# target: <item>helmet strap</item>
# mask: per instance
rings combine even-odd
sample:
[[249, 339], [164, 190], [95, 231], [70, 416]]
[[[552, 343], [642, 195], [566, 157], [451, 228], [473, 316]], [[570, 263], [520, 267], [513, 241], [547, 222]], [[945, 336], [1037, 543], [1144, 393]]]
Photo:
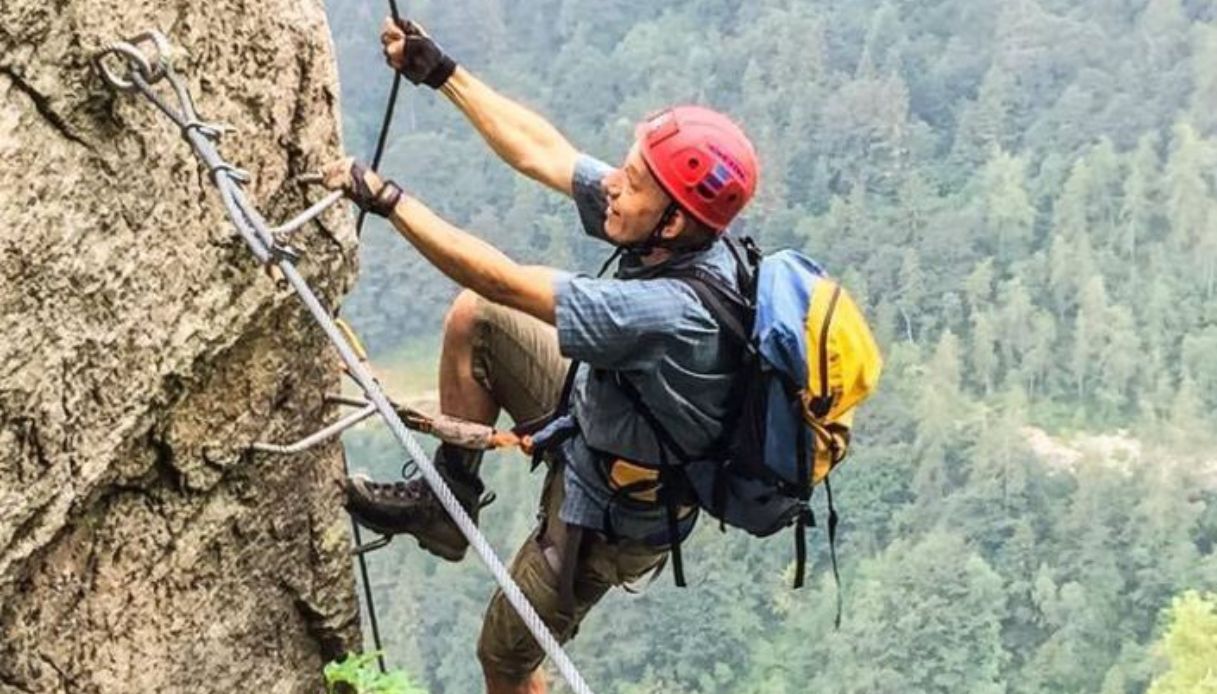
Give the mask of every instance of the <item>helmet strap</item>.
[[674, 218], [676, 214], [680, 209], [676, 201], [670, 201], [660, 218], [645, 240], [638, 243], [619, 246], [623, 253], [639, 257], [648, 256], [654, 249], [667, 247], [665, 240], [662, 235], [663, 231]]

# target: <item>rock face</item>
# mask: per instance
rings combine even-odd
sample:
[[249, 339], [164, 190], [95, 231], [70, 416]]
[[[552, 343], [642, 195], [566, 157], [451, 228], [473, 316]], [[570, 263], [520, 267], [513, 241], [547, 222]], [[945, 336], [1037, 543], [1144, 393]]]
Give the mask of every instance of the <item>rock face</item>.
[[[321, 397], [338, 386], [337, 358], [294, 295], [261, 270], [229, 224], [209, 179], [169, 121], [141, 96], [111, 93], [88, 67], [93, 51], [112, 40], [159, 27], [180, 50], [174, 65], [189, 82], [202, 117], [238, 127], [220, 151], [254, 175], [246, 190], [272, 222], [290, 217], [320, 195], [291, 181], [340, 153], [336, 76], [323, 8], [318, 0], [168, 0], [0, 0], [0, 692], [317, 692], [323, 664], [344, 649], [358, 647], [358, 620], [345, 517], [337, 500], [342, 455], [336, 443], [302, 456], [278, 458], [244, 452], [256, 440], [285, 441], [309, 433], [336, 416]], [[339, 301], [355, 275], [355, 241], [349, 214], [338, 210], [296, 234], [305, 255], [300, 267], [329, 306]]]

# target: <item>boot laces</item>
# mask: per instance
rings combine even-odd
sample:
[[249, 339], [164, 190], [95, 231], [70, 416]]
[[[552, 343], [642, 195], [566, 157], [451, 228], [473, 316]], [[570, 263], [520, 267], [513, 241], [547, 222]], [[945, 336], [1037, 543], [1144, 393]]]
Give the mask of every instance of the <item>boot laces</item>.
[[[402, 500], [413, 502], [434, 499], [434, 494], [427, 483], [421, 476], [417, 464], [411, 459], [407, 459], [403, 464], [401, 471], [402, 480], [391, 482], [383, 482], [368, 481], [367, 486], [370, 493], [376, 498]], [[476, 499], [471, 510], [479, 510], [496, 501], [497, 497], [494, 492], [488, 492]]]
[[417, 501], [429, 490], [423, 482], [419, 480], [401, 481], [381, 483], [375, 482], [369, 482], [367, 486], [370, 492], [378, 498], [384, 498], [403, 499], [409, 501]]

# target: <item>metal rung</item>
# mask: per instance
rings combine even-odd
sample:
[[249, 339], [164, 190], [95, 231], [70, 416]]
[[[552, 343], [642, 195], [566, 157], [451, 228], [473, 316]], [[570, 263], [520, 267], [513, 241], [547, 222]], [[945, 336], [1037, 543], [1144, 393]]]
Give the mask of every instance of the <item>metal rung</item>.
[[376, 540], [370, 542], [356, 547], [351, 550], [351, 556], [359, 556], [375, 550], [380, 549], [390, 544], [393, 535], [383, 535]]
[[361, 398], [346, 396], [339, 394], [330, 394], [325, 396], [325, 400], [327, 403], [353, 407], [364, 407], [372, 404], [365, 399]]
[[376, 414], [378, 410], [374, 404], [367, 404], [361, 409], [349, 415], [329, 426], [307, 437], [288, 445], [282, 445], [258, 442], [251, 445], [250, 449], [259, 452], [278, 454], [296, 454], [313, 447], [337, 435]]
[[300, 228], [318, 216], [343, 198], [343, 191], [334, 191], [294, 218], [280, 226], [272, 229], [271, 233], [277, 238], [281, 238]]

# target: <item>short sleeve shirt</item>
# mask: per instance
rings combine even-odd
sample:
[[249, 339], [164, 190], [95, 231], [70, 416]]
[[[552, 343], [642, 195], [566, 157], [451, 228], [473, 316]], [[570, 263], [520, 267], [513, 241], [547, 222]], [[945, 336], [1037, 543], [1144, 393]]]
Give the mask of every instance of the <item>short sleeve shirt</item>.
[[[561, 511], [562, 521], [604, 531], [607, 519], [617, 535], [659, 544], [668, 544], [665, 508], [643, 509], [610, 502], [611, 495], [600, 460], [605, 456], [661, 464], [659, 443], [653, 431], [618, 385], [617, 378], [627, 378], [683, 450], [694, 456], [705, 455], [722, 432], [737, 355], [719, 333], [718, 325], [687, 283], [662, 276], [665, 270], [695, 265], [735, 287], [735, 260], [721, 241], [702, 251], [682, 254], [656, 266], [645, 266], [634, 256], [624, 255], [613, 278], [598, 279], [583, 275], [562, 274], [555, 281], [557, 333], [562, 355], [581, 362], [572, 394], [572, 411], [581, 433], [564, 443], [561, 451], [571, 474], [566, 475], [566, 498]], [[576, 164], [572, 191], [583, 227], [588, 234], [603, 240], [606, 203], [602, 182], [611, 167], [584, 154]], [[692, 526], [692, 517], [681, 530], [686, 533]]]

